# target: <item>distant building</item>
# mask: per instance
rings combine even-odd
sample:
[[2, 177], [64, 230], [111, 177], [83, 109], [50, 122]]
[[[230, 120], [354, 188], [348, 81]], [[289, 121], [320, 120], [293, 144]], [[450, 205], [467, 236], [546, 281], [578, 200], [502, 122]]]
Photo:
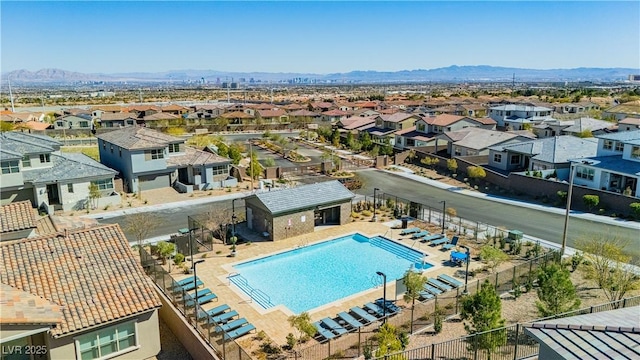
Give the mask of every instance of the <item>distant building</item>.
[[628, 80], [633, 82], [637, 82], [640, 81], [640, 75], [632, 75], [634, 74], [630, 75], [629, 76]]

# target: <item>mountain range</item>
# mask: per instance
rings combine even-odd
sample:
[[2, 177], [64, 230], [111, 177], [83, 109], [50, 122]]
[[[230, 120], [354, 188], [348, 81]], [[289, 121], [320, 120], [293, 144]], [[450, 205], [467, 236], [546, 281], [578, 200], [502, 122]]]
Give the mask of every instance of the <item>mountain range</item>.
[[163, 72], [102, 73], [83, 73], [57, 69], [42, 69], [34, 72], [26, 70], [18, 70], [2, 73], [2, 80], [10, 79], [14, 83], [63, 83], [86, 82], [173, 82], [198, 81], [202, 79], [209, 83], [220, 81], [238, 81], [243, 78], [248, 83], [252, 78], [254, 82], [265, 83], [292, 82], [297, 83], [390, 83], [413, 82], [494, 82], [511, 81], [515, 78], [517, 82], [579, 81], [606, 82], [627, 80], [630, 74], [640, 74], [640, 69], [624, 68], [604, 68], [534, 69], [489, 66], [485, 65], [471, 66], [454, 66], [431, 69], [404, 70], [391, 72], [377, 71], [354, 71], [343, 73], [317, 74], [311, 73], [230, 72], [211, 70], [174, 70]]

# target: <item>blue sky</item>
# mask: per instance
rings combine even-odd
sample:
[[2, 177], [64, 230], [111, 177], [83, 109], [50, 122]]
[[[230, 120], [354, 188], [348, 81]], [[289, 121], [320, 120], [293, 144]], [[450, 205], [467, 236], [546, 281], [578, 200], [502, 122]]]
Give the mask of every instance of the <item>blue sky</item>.
[[429, 69], [454, 65], [489, 65], [543, 69], [585, 67], [640, 67], [640, 1], [618, 2], [523, 2], [513, 1], [491, 2], [446, 2], [424, 1], [400, 2], [326, 2], [304, 1], [292, 2], [204, 1], [190, 2], [154, 1], [132, 2], [99, 2], [77, 1], [11, 2], [3, 0], [1, 6], [1, 71], [5, 72], [20, 69], [35, 70], [53, 68], [90, 73], [149, 72], [185, 69], [260, 72], [302, 72], [323, 74], [356, 70], [395, 71], [409, 69]]

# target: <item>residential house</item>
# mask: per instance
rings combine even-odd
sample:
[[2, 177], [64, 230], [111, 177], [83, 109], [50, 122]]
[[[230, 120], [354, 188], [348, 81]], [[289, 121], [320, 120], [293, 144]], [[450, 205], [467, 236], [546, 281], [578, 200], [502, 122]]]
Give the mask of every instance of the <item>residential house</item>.
[[598, 147], [596, 157], [575, 157], [575, 174], [574, 183], [580, 185], [596, 189], [626, 194], [630, 196], [640, 197], [640, 188], [637, 184], [640, 180], [640, 130], [633, 130], [595, 136], [598, 140]]
[[242, 111], [232, 111], [230, 112], [226, 112], [221, 115], [220, 114], [220, 118], [227, 120], [229, 125], [249, 125], [255, 123], [255, 117], [252, 115]]
[[5, 241], [23, 238], [32, 237], [36, 235], [37, 222], [36, 213], [30, 201], [26, 200], [24, 201], [20, 201], [0, 206], [0, 224], [1, 228], [0, 237], [0, 241]]
[[102, 128], [115, 128], [128, 126], [141, 125], [143, 124], [143, 120], [137, 118], [135, 114], [119, 112], [120, 113], [103, 112], [98, 119], [98, 120]]
[[321, 114], [305, 109], [300, 109], [291, 112], [288, 114], [289, 118], [292, 123], [315, 123], [319, 122], [321, 118]]
[[125, 109], [126, 112], [135, 113], [137, 118], [143, 118], [143, 117], [162, 112], [162, 110], [159, 106], [151, 105], [133, 105]]
[[435, 145], [438, 140], [437, 135], [449, 131], [459, 130], [470, 127], [478, 127], [490, 130], [495, 129], [496, 122], [489, 118], [479, 118], [477, 119], [464, 116], [445, 114], [439, 114], [441, 115], [420, 117], [416, 122], [413, 128], [406, 129], [396, 133], [395, 146], [402, 149], [410, 147], [427, 146]]
[[619, 121], [618, 124], [618, 131], [631, 131], [640, 129], [640, 118], [626, 118], [624, 119]]
[[459, 130], [453, 131], [448, 131], [437, 137], [447, 142], [447, 154], [454, 156], [465, 156], [488, 155], [491, 147], [530, 140], [533, 138], [533, 134], [526, 132], [521, 133], [513, 132], [503, 132], [476, 127], [470, 127]]
[[142, 118], [138, 117], [138, 121], [142, 120], [141, 121], [143, 125], [152, 128], [164, 127], [168, 127], [174, 125], [180, 125], [184, 122], [181, 116], [168, 113], [158, 112], [142, 116]]
[[488, 166], [497, 169], [508, 172], [529, 170], [530, 171], [538, 171], [564, 169], [570, 168], [570, 159], [574, 159], [580, 157], [588, 157], [596, 155], [597, 151], [598, 141], [593, 138], [580, 138], [568, 135], [564, 135], [514, 143], [505, 144], [490, 147]]
[[480, 104], [463, 104], [458, 106], [461, 108], [464, 113], [465, 116], [481, 118], [487, 116], [487, 108], [484, 106]]
[[181, 116], [188, 113], [189, 109], [185, 107], [175, 104], [167, 104], [169, 105], [161, 106], [161, 111], [164, 113], [169, 113], [174, 115]]
[[100, 106], [96, 106], [91, 108], [91, 113], [93, 118], [101, 118], [101, 116], [105, 113], [118, 113], [123, 112], [124, 109], [120, 106], [116, 105], [102, 105]]
[[65, 115], [56, 119], [53, 124], [54, 129], [78, 129], [89, 130], [93, 129], [93, 121], [90, 114], [81, 113], [76, 115]]
[[539, 137], [550, 137], [562, 135], [584, 136], [589, 134], [594, 135], [611, 132], [615, 130], [617, 124], [607, 121], [590, 118], [578, 118], [580, 119], [566, 120], [556, 120], [546, 121], [532, 127], [533, 132]]
[[[155, 357], [161, 351], [158, 311], [162, 304], [154, 287], [135, 257], [127, 240], [119, 225], [114, 224], [73, 231], [68, 231], [30, 238], [0, 242], [0, 249], [3, 259], [0, 274], [0, 301], [2, 305], [0, 316], [0, 334], [3, 350], [19, 346], [40, 351], [32, 356], [23, 354], [17, 358], [80, 359], [143, 359]], [[4, 351], [2, 357], [13, 358]]]
[[332, 102], [311, 102], [309, 107], [307, 108], [310, 110], [315, 112], [320, 113], [333, 109], [337, 108], [337, 105]]
[[321, 120], [324, 122], [336, 123], [337, 122], [348, 117], [351, 113], [337, 109], [333, 109], [333, 110], [326, 111], [321, 113]]
[[258, 123], [269, 124], [287, 124], [289, 121], [289, 117], [284, 109], [261, 109], [256, 111], [256, 120]]
[[606, 119], [611, 117], [617, 121], [619, 121], [629, 117], [636, 118], [640, 118], [640, 99], [616, 105], [603, 111], [602, 117]]
[[494, 106], [489, 108], [489, 117], [496, 121], [497, 126], [507, 128], [510, 130], [521, 130], [525, 129], [525, 124], [530, 126], [539, 124], [543, 122], [553, 120], [552, 115], [553, 109], [548, 107], [513, 104], [506, 104], [504, 105]]
[[375, 123], [375, 127], [369, 128], [366, 131], [370, 133], [372, 141], [381, 144], [389, 144], [393, 146], [395, 143], [395, 132], [413, 127], [416, 121], [420, 119], [418, 115], [400, 112], [388, 115], [377, 115]]
[[172, 136], [150, 129], [137, 127], [127, 127], [97, 135], [101, 162], [119, 171], [125, 184], [126, 192], [136, 192], [164, 187], [175, 186], [181, 191], [190, 192], [195, 188], [201, 190], [237, 185], [237, 180], [229, 178], [229, 172], [230, 160], [216, 155], [186, 146], [184, 139]]
[[598, 110], [601, 108], [598, 104], [588, 101], [581, 101], [583, 102], [571, 103], [566, 103], [558, 104], [554, 105], [554, 112], [561, 114], [584, 114], [589, 111], [594, 110]]
[[285, 111], [290, 112], [292, 112], [300, 110], [308, 109], [308, 106], [302, 104], [296, 103], [292, 103], [290, 104], [289, 104], [281, 106], [281, 108], [285, 109]]
[[[17, 201], [29, 200], [36, 207], [41, 208], [50, 213], [57, 210], [67, 211], [84, 209], [88, 206], [103, 206], [120, 203], [120, 196], [114, 191], [114, 177], [118, 173], [83, 154], [60, 152], [61, 143], [49, 137], [21, 132], [2, 132], [0, 136], [0, 159], [2, 170], [0, 177], [1, 203], [6, 204]], [[89, 188], [91, 184], [98, 185], [101, 197], [97, 199], [89, 199]]]

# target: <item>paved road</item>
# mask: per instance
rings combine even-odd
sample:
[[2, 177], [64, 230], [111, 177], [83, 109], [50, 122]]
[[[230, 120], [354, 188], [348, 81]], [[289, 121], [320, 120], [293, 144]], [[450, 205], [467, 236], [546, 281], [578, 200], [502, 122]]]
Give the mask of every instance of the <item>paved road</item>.
[[[564, 215], [517, 206], [499, 203], [484, 199], [469, 196], [438, 188], [389, 173], [378, 171], [359, 171], [364, 187], [356, 192], [362, 194], [373, 195], [373, 188], [378, 188], [387, 193], [426, 204], [436, 209], [442, 209], [440, 201], [445, 200], [446, 206], [455, 208], [458, 216], [471, 220], [479, 221], [496, 226], [503, 226], [508, 229], [518, 229], [528, 235], [560, 244], [561, 243], [564, 221]], [[570, 216], [567, 239], [567, 246], [574, 247], [576, 239], [583, 237], [594, 236], [607, 238], [613, 235], [626, 239], [631, 242], [627, 250], [635, 259], [640, 258], [640, 234], [638, 230], [626, 227], [608, 225]]]

